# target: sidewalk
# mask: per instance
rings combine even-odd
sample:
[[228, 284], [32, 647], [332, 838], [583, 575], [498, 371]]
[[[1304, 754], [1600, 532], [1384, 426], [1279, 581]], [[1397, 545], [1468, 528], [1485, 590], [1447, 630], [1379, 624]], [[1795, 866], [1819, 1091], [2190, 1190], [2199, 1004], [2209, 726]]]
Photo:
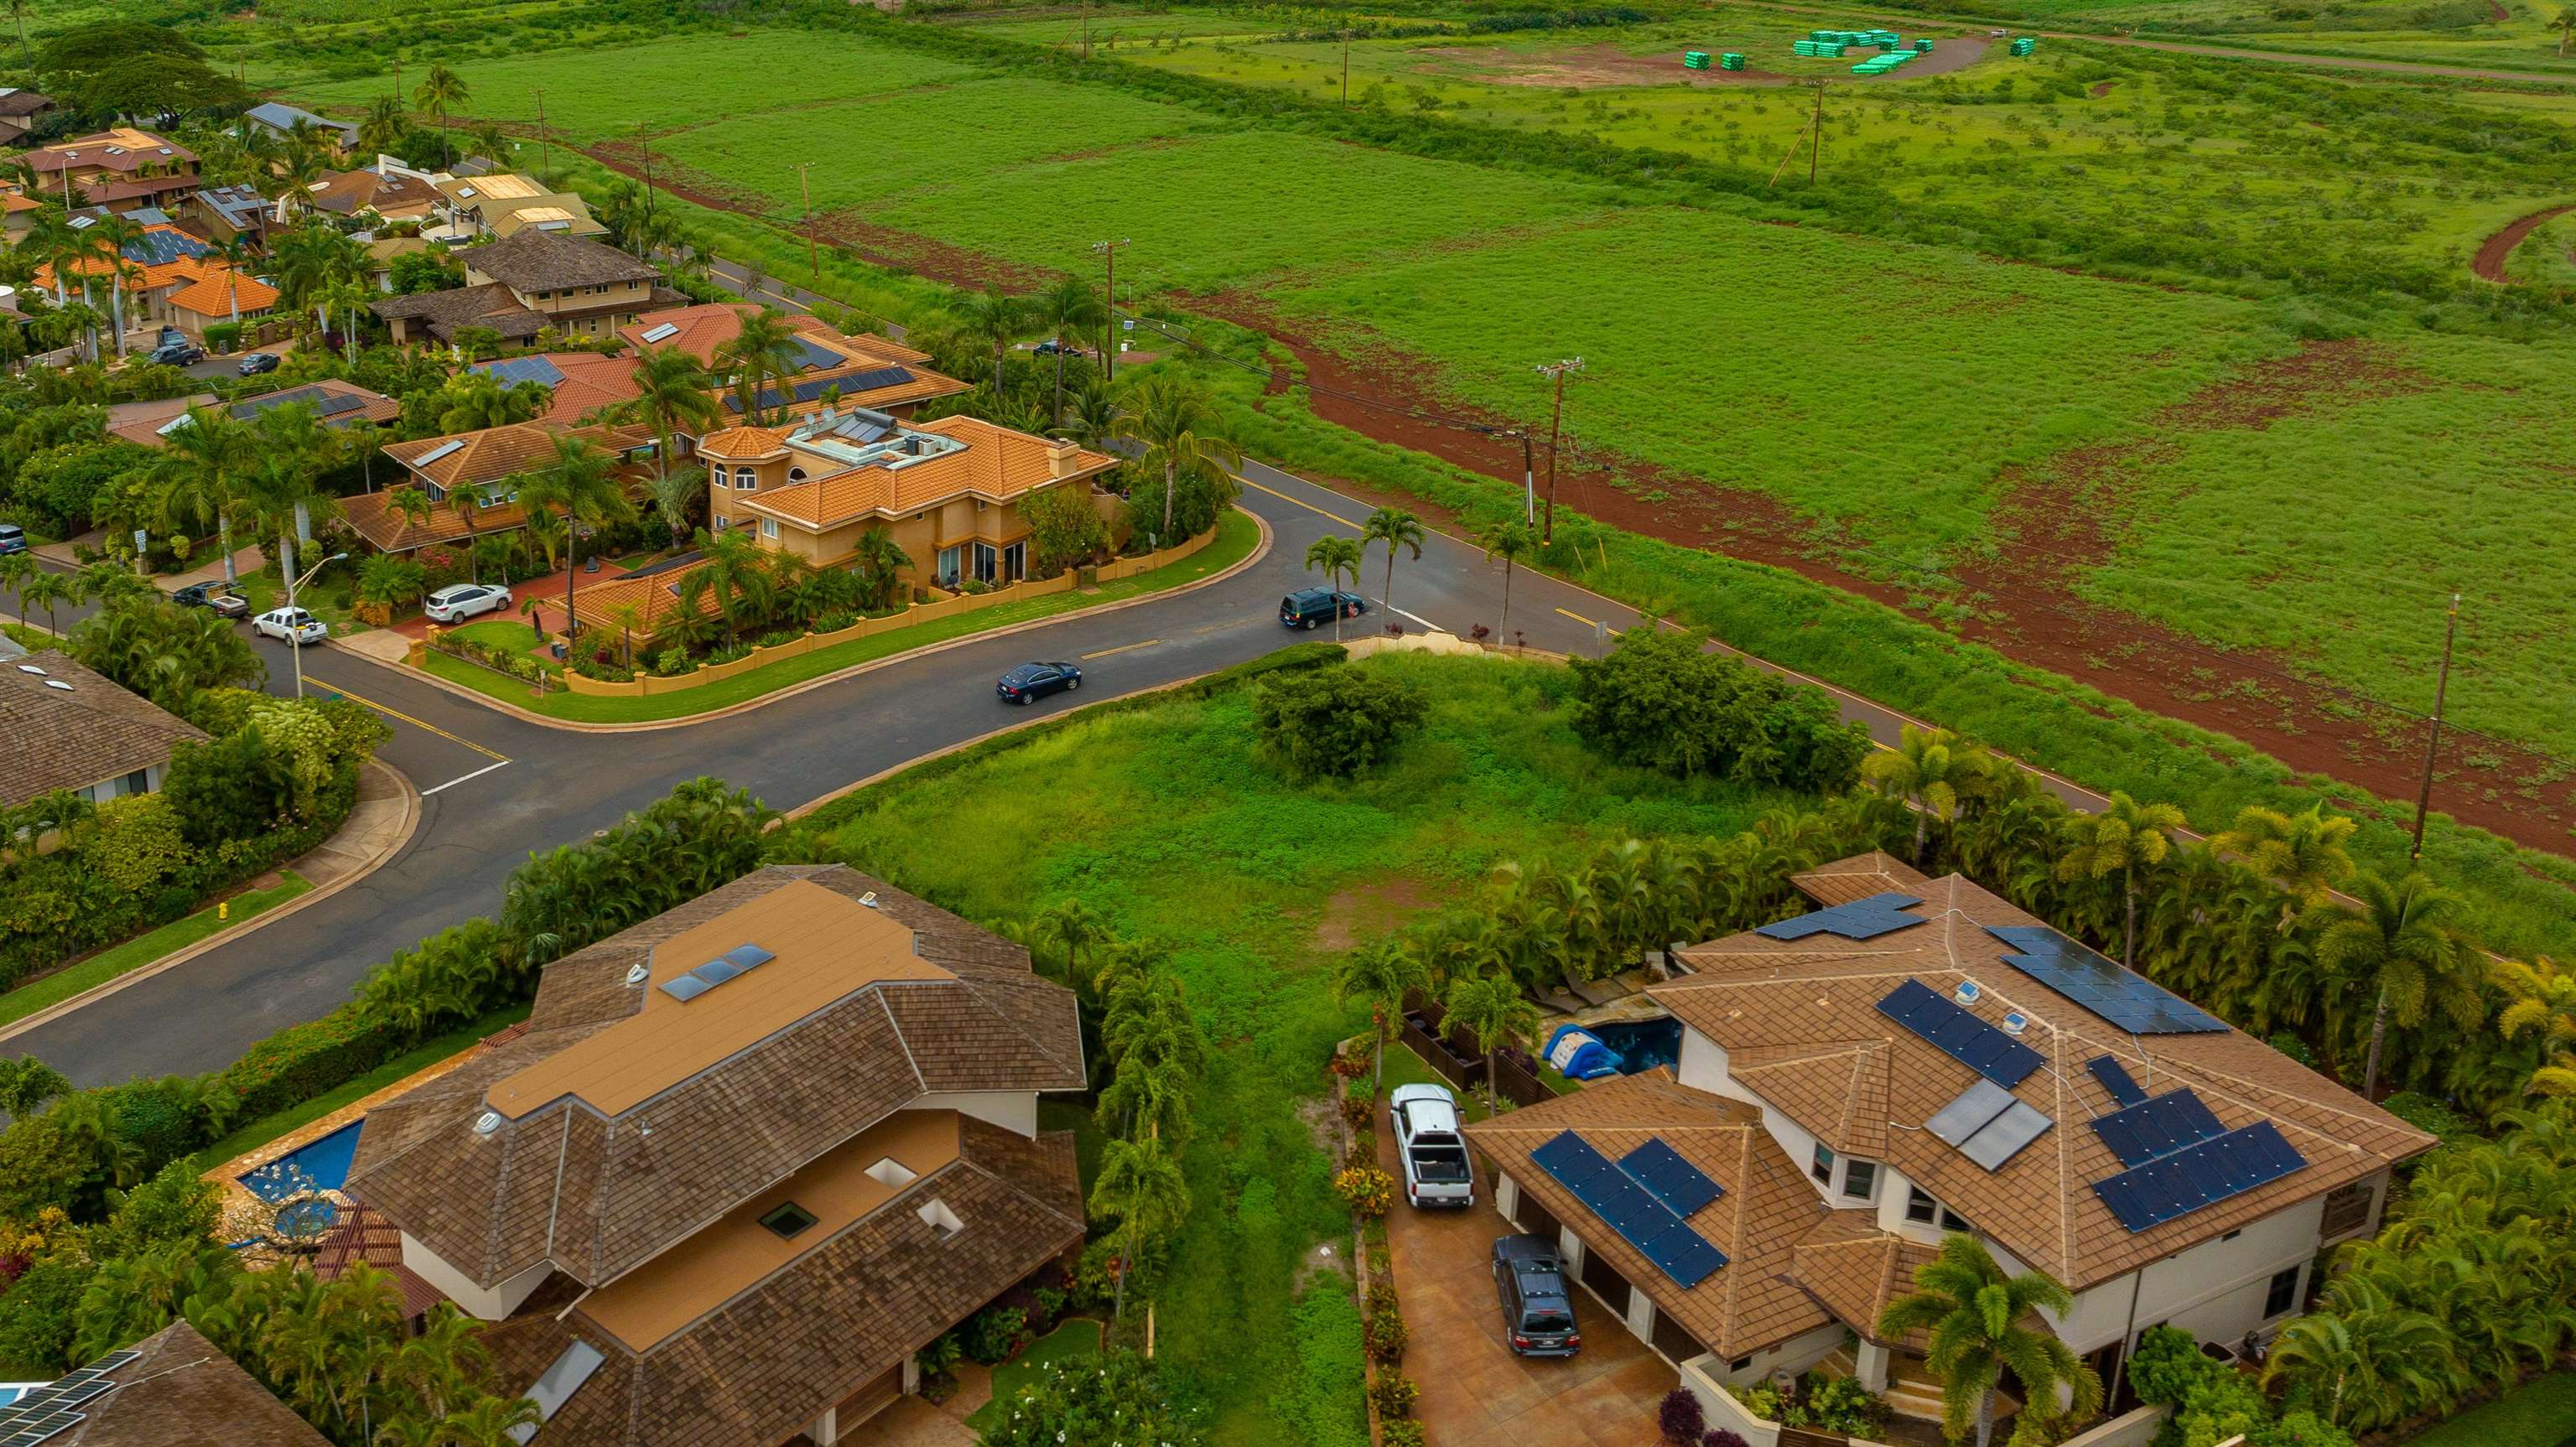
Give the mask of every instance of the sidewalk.
[[[155, 581], [165, 594], [199, 583], [220, 583], [225, 579], [224, 559], [220, 553], [210, 555], [207, 561], [182, 573], [157, 577]], [[236, 577], [246, 577], [255, 574], [265, 565], [265, 556], [257, 544], [235, 549], [232, 559]]]

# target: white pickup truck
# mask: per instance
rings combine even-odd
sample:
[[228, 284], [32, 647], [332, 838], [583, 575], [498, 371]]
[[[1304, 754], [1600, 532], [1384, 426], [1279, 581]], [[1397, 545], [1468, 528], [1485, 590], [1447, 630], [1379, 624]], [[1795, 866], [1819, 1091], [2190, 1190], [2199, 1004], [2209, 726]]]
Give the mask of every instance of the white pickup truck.
[[1474, 1204], [1474, 1171], [1460, 1129], [1460, 1118], [1451, 1092], [1434, 1084], [1401, 1085], [1390, 1092], [1389, 1101], [1408, 1200], [1413, 1206], [1469, 1207]]

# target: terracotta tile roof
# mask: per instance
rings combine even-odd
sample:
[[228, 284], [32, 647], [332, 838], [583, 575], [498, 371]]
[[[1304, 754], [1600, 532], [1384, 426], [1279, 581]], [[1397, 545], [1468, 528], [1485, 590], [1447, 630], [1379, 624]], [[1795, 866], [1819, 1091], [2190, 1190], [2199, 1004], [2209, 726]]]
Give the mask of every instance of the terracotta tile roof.
[[[761, 308], [751, 304], [717, 302], [669, 308], [640, 315], [635, 322], [619, 329], [619, 334], [632, 348], [673, 348], [687, 352], [703, 364], [711, 364], [716, 351], [739, 334], [744, 317], [757, 314]], [[840, 353], [854, 362], [870, 365], [926, 363], [928, 354], [875, 334], [844, 335], [816, 316], [790, 312], [783, 317], [791, 328], [820, 346]], [[643, 337], [667, 325], [676, 330], [647, 343]]]
[[1928, 1347], [1928, 1332], [1919, 1328], [1892, 1342], [1878, 1333], [1878, 1323], [1889, 1301], [1914, 1289], [1914, 1271], [1937, 1257], [1938, 1247], [1879, 1230], [1873, 1209], [1834, 1210], [1792, 1248], [1790, 1271], [1792, 1278], [1843, 1323], [1871, 1341], [1919, 1356]]
[[[1589, 1252], [1598, 1254], [1704, 1346], [1723, 1358], [1742, 1355], [1826, 1324], [1830, 1315], [1788, 1276], [1793, 1246], [1828, 1215], [1816, 1192], [1765, 1129], [1756, 1106], [1679, 1085], [1665, 1068], [1590, 1084], [1580, 1091], [1465, 1127], [1467, 1138], [1555, 1218], [1573, 1227]], [[1613, 1159], [1658, 1138], [1722, 1187], [1721, 1196], [1686, 1220], [1730, 1260], [1690, 1289], [1681, 1287], [1533, 1161], [1531, 1153], [1568, 1130]]]
[[[972, 384], [921, 368], [892, 366], [871, 361], [799, 374], [785, 402], [788, 415], [801, 420], [818, 414], [827, 406], [826, 389], [842, 387], [836, 407], [884, 410], [972, 391]], [[774, 414], [780, 403], [780, 392], [774, 384], [762, 387], [763, 414]], [[729, 388], [719, 395], [728, 414], [738, 411], [738, 395]]]
[[202, 279], [172, 294], [167, 303], [170, 307], [213, 318], [228, 319], [237, 300], [240, 311], [249, 314], [273, 307], [281, 295], [277, 289], [253, 276], [235, 274], [229, 267], [210, 267]]
[[53, 790], [81, 788], [168, 761], [177, 742], [206, 740], [204, 732], [52, 648], [0, 664], [0, 804], [14, 808]]
[[540, 363], [553, 372], [551, 406], [541, 421], [572, 423], [602, 408], [612, 407], [634, 399], [639, 391], [633, 377], [634, 359], [591, 352], [572, 351], [522, 355], [473, 369], [495, 370], [506, 365], [513, 368], [512, 375], [524, 375], [527, 370], [517, 364]]
[[136, 1359], [107, 1373], [116, 1388], [78, 1407], [80, 1421], [45, 1439], [46, 1447], [327, 1447], [328, 1440], [183, 1320], [133, 1344]]
[[713, 431], [700, 439], [696, 449], [700, 456], [725, 460], [752, 460], [775, 456], [783, 452], [788, 429], [741, 425]]
[[[931, 906], [840, 865], [769, 867], [547, 967], [527, 1034], [370, 1113], [349, 1188], [468, 1278], [490, 1286], [544, 1262], [588, 1285], [605, 1284], [928, 1091], [1081, 1089], [1084, 1077], [1078, 1022], [1070, 993], [1029, 973], [1025, 953]], [[873, 890], [879, 913], [912, 929], [920, 960], [948, 978], [878, 984], [854, 975], [849, 988], [720, 1060], [691, 1059], [689, 1072], [630, 1104], [626, 1085], [572, 1083], [550, 1103], [523, 1101], [487, 1134], [473, 1129], [508, 1080], [567, 1053], [598, 1054], [607, 1048], [582, 1042], [651, 1027], [659, 984], [627, 984], [631, 967], [668, 974], [655, 949], [718, 923], [736, 910], [789, 887], [838, 895], [851, 908]], [[682, 1009], [721, 997], [725, 986]]]
[[106, 428], [107, 434], [148, 447], [160, 448], [166, 442], [158, 429], [184, 414], [190, 407], [209, 405], [218, 400], [213, 393], [200, 393], [179, 397], [108, 404]]
[[853, 468], [742, 498], [740, 505], [814, 530], [826, 529], [872, 515], [892, 517], [970, 494], [991, 502], [1008, 501], [1057, 481], [1090, 476], [1116, 465], [1118, 458], [1075, 448], [1068, 479], [1056, 478], [1049, 459], [1060, 443], [962, 415], [906, 425], [910, 430], [961, 439], [967, 447], [897, 469], [876, 465]]
[[639, 282], [658, 283], [662, 278], [655, 268], [614, 248], [587, 238], [527, 228], [504, 238], [459, 252], [459, 259], [471, 269], [524, 293], [584, 286]]
[[[1679, 952], [1696, 974], [1652, 987], [1652, 996], [1690, 1027], [1756, 1067], [1742, 1082], [1810, 1132], [1859, 1142], [1884, 1136], [1883, 1158], [2023, 1261], [2044, 1268], [2075, 1291], [2103, 1282], [2428, 1150], [2434, 1140], [2239, 1031], [2134, 1036], [2001, 960], [2008, 948], [1982, 928], [2042, 923], [1958, 876], [1926, 881], [1888, 860], [1845, 861], [1798, 878], [1819, 900], [1860, 898], [1885, 882], [1927, 901], [1910, 912], [1926, 922], [1861, 942], [1822, 934], [1785, 942], [1749, 932]], [[2116, 1107], [2085, 1063], [2104, 1054], [2118, 1059], [2150, 1094], [2190, 1086], [2230, 1130], [2268, 1119], [2309, 1164], [2279, 1180], [2136, 1234], [2124, 1229], [2092, 1187], [2124, 1168], [2087, 1122]], [[2008, 1010], [2027, 1017], [2021, 1040], [2045, 1062], [2012, 1091], [2055, 1126], [1991, 1173], [1924, 1130], [1927, 1121], [1979, 1076], [1874, 1008], [1895, 986], [1913, 979], [1946, 997], [1971, 978], [1981, 989], [1971, 1013], [1998, 1025]], [[1849, 1071], [1847, 1094], [1835, 1099], [1833, 1049], [1865, 1044], [1886, 1063]]]
[[[575, 605], [582, 628], [615, 629], [620, 610], [631, 605], [636, 611], [635, 629], [638, 642], [655, 636], [670, 618], [681, 612], [681, 580], [706, 566], [701, 560], [647, 574], [635, 574], [583, 584], [578, 590]], [[711, 594], [699, 602], [698, 610], [701, 615], [712, 615], [716, 610]]]
[[382, 1214], [354, 1204], [344, 1207], [318, 1246], [312, 1269], [318, 1279], [333, 1282], [361, 1263], [390, 1276], [402, 1299], [402, 1313], [407, 1318], [423, 1314], [449, 1298], [403, 1263], [400, 1231]]

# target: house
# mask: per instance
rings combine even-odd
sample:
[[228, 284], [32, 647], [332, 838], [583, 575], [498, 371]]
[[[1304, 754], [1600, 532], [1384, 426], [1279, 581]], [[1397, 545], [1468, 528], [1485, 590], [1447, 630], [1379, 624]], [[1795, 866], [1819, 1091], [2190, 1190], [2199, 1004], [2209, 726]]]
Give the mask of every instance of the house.
[[338, 155], [353, 154], [358, 148], [359, 126], [353, 123], [334, 121], [303, 109], [277, 102], [266, 102], [249, 108], [244, 114], [245, 124], [262, 130], [279, 140], [291, 139], [299, 125], [305, 128], [306, 134]]
[[183, 1319], [50, 1383], [28, 1390], [0, 1409], [0, 1440], [65, 1447], [327, 1447], [328, 1440]]
[[[167, 320], [166, 299], [171, 292], [204, 278], [218, 250], [205, 240], [168, 223], [147, 223], [119, 248], [121, 259], [131, 267], [124, 280], [129, 299], [127, 325], [138, 328]], [[75, 293], [86, 279], [104, 307], [110, 270], [104, 258], [90, 258], [71, 264], [63, 280]], [[37, 265], [30, 284], [51, 293], [57, 282], [57, 270], [50, 262]], [[72, 224], [83, 229], [96, 222], [92, 212], [73, 213]]]
[[[796, 334], [793, 343], [799, 358], [782, 394], [779, 382], [765, 383], [759, 405], [765, 415], [783, 408], [792, 416], [803, 417], [823, 408], [828, 393], [841, 404], [908, 418], [923, 402], [971, 391], [970, 384], [928, 370], [927, 354], [875, 334], [845, 335], [812, 315], [790, 314], [784, 318]], [[722, 403], [731, 415], [740, 416], [741, 398], [716, 362], [719, 352], [739, 334], [744, 320], [760, 309], [747, 303], [706, 303], [646, 313], [620, 329], [618, 334], [637, 352], [669, 348], [685, 351], [706, 367], [717, 368]]]
[[0, 184], [0, 237], [12, 246], [24, 239], [32, 227], [35, 215], [45, 208], [43, 203], [27, 195], [22, 185], [13, 182]]
[[57, 790], [70, 790], [89, 803], [159, 790], [176, 744], [206, 740], [204, 732], [53, 649], [45, 649], [0, 667], [0, 807], [17, 807]]
[[[470, 537], [514, 530], [526, 524], [526, 513], [516, 503], [517, 478], [544, 465], [554, 452], [556, 436], [566, 434], [587, 439], [624, 463], [630, 493], [640, 493], [657, 440], [648, 426], [574, 428], [534, 421], [478, 431], [387, 444], [381, 451], [410, 474], [394, 487], [417, 487], [434, 506], [425, 518], [410, 518], [391, 506], [392, 488], [343, 499], [341, 521], [378, 552], [398, 552], [462, 542]], [[458, 495], [470, 495], [478, 506], [471, 520], [451, 502]]]
[[[299, 405], [311, 408], [322, 426], [338, 431], [365, 425], [381, 426], [399, 420], [401, 403], [390, 397], [336, 378], [319, 377], [307, 382], [230, 403], [225, 409], [233, 420], [250, 423], [281, 407]], [[219, 399], [209, 392], [179, 398], [110, 404], [107, 433], [152, 449], [165, 447], [170, 434], [190, 425], [189, 412], [216, 404]]]
[[505, 387], [521, 382], [535, 382], [552, 389], [552, 405], [540, 420], [573, 423], [599, 409], [632, 400], [640, 392], [632, 377], [636, 359], [593, 352], [551, 352], [525, 355], [477, 364], [465, 369], [492, 376]]
[[0, 145], [15, 145], [21, 142], [54, 112], [56, 104], [51, 98], [31, 88], [0, 87]]
[[198, 281], [173, 289], [163, 301], [167, 323], [202, 345], [209, 326], [251, 321], [272, 314], [281, 294], [275, 287], [257, 277], [235, 271], [229, 264], [209, 264]]
[[277, 223], [276, 204], [248, 185], [203, 188], [188, 195], [181, 203], [182, 215], [205, 235], [221, 240], [243, 237], [252, 245], [264, 247], [271, 227]]
[[754, 528], [763, 546], [792, 554], [820, 568], [844, 565], [869, 529], [884, 526], [911, 559], [915, 574], [951, 587], [970, 579], [1000, 586], [1029, 576], [1028, 533], [1019, 505], [1037, 492], [1073, 485], [1092, 498], [1091, 480], [1117, 464], [1116, 458], [960, 415], [912, 425], [867, 409], [824, 410], [790, 427], [732, 426], [700, 438], [697, 451], [709, 468], [711, 528]]
[[[1574, 1273], [1611, 1314], [1708, 1391], [1822, 1363], [1857, 1336], [1849, 1372], [1902, 1410], [1938, 1415], [1916, 1341], [1884, 1340], [1877, 1318], [1949, 1231], [1973, 1233], [2008, 1271], [2046, 1270], [2074, 1294], [2073, 1309], [2044, 1323], [2114, 1386], [2140, 1331], [2168, 1324], [2229, 1352], [2301, 1310], [2320, 1252], [2376, 1229], [2394, 1165], [2433, 1146], [2433, 1138], [2095, 953], [1960, 876], [1931, 880], [1883, 854], [1864, 854], [1795, 878], [1818, 911], [1678, 952], [1689, 972], [1648, 990], [1681, 1027], [1677, 1067], [1605, 1082], [1468, 1128], [1469, 1141], [1501, 1171], [1496, 1206], [1523, 1228], [1559, 1239]], [[1616, 1198], [1631, 1182], [1662, 1204], [1648, 1212]]]
[[445, 201], [448, 235], [443, 239], [468, 240], [478, 237], [506, 237], [527, 229], [584, 237], [605, 235], [607, 229], [593, 218], [586, 201], [576, 193], [555, 191], [527, 176], [505, 172], [440, 179], [433, 183]]
[[510, 341], [524, 342], [549, 329], [561, 334], [605, 337], [643, 313], [686, 300], [681, 294], [662, 284], [656, 269], [608, 246], [580, 237], [527, 229], [511, 237], [456, 253], [466, 269], [466, 287], [390, 298], [370, 304], [387, 322], [397, 345], [416, 340], [423, 334], [450, 344], [466, 326], [488, 327]]
[[345, 1192], [399, 1233], [402, 1263], [487, 1327], [481, 1335], [501, 1390], [534, 1394], [547, 1419], [533, 1440], [562, 1447], [753, 1447], [866, 1440], [860, 1425], [917, 1383], [914, 1353], [1038, 1271], [1055, 1268], [1082, 1244], [1085, 1224], [1071, 1135], [1037, 1130], [1039, 1095], [1082, 1089], [1085, 1063], [1073, 994], [1034, 975], [1023, 948], [844, 865], [769, 867], [546, 967], [526, 1032], [366, 1115]]
[[433, 185], [408, 175], [367, 169], [355, 169], [324, 174], [306, 185], [300, 195], [290, 192], [287, 202], [348, 221], [371, 215], [386, 221], [417, 220], [434, 216], [443, 202]]
[[366, 242], [370, 283], [381, 293], [392, 294], [394, 290], [392, 273], [395, 262], [407, 255], [427, 253], [432, 244], [416, 236], [392, 236]]
[[35, 172], [41, 192], [68, 198], [71, 205], [101, 205], [120, 214], [176, 201], [199, 189], [196, 154], [156, 135], [130, 127], [119, 127], [105, 132], [45, 145], [25, 152], [20, 159]]

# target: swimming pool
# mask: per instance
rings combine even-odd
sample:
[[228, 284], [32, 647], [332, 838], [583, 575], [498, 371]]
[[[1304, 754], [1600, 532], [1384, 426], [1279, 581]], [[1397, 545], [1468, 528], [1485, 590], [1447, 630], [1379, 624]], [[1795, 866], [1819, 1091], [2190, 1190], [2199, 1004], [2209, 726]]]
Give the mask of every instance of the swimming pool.
[[[348, 1177], [363, 1124], [363, 1118], [267, 1161], [237, 1179], [258, 1199], [273, 1205], [305, 1190], [340, 1191]], [[286, 1207], [279, 1215], [278, 1226], [294, 1235], [311, 1235], [336, 1218], [336, 1208], [325, 1202], [307, 1201]]]
[[1683, 1028], [1677, 1019], [1665, 1018], [1633, 1022], [1606, 1022], [1582, 1027], [1621, 1057], [1621, 1074], [1637, 1074], [1660, 1066], [1677, 1068]]

